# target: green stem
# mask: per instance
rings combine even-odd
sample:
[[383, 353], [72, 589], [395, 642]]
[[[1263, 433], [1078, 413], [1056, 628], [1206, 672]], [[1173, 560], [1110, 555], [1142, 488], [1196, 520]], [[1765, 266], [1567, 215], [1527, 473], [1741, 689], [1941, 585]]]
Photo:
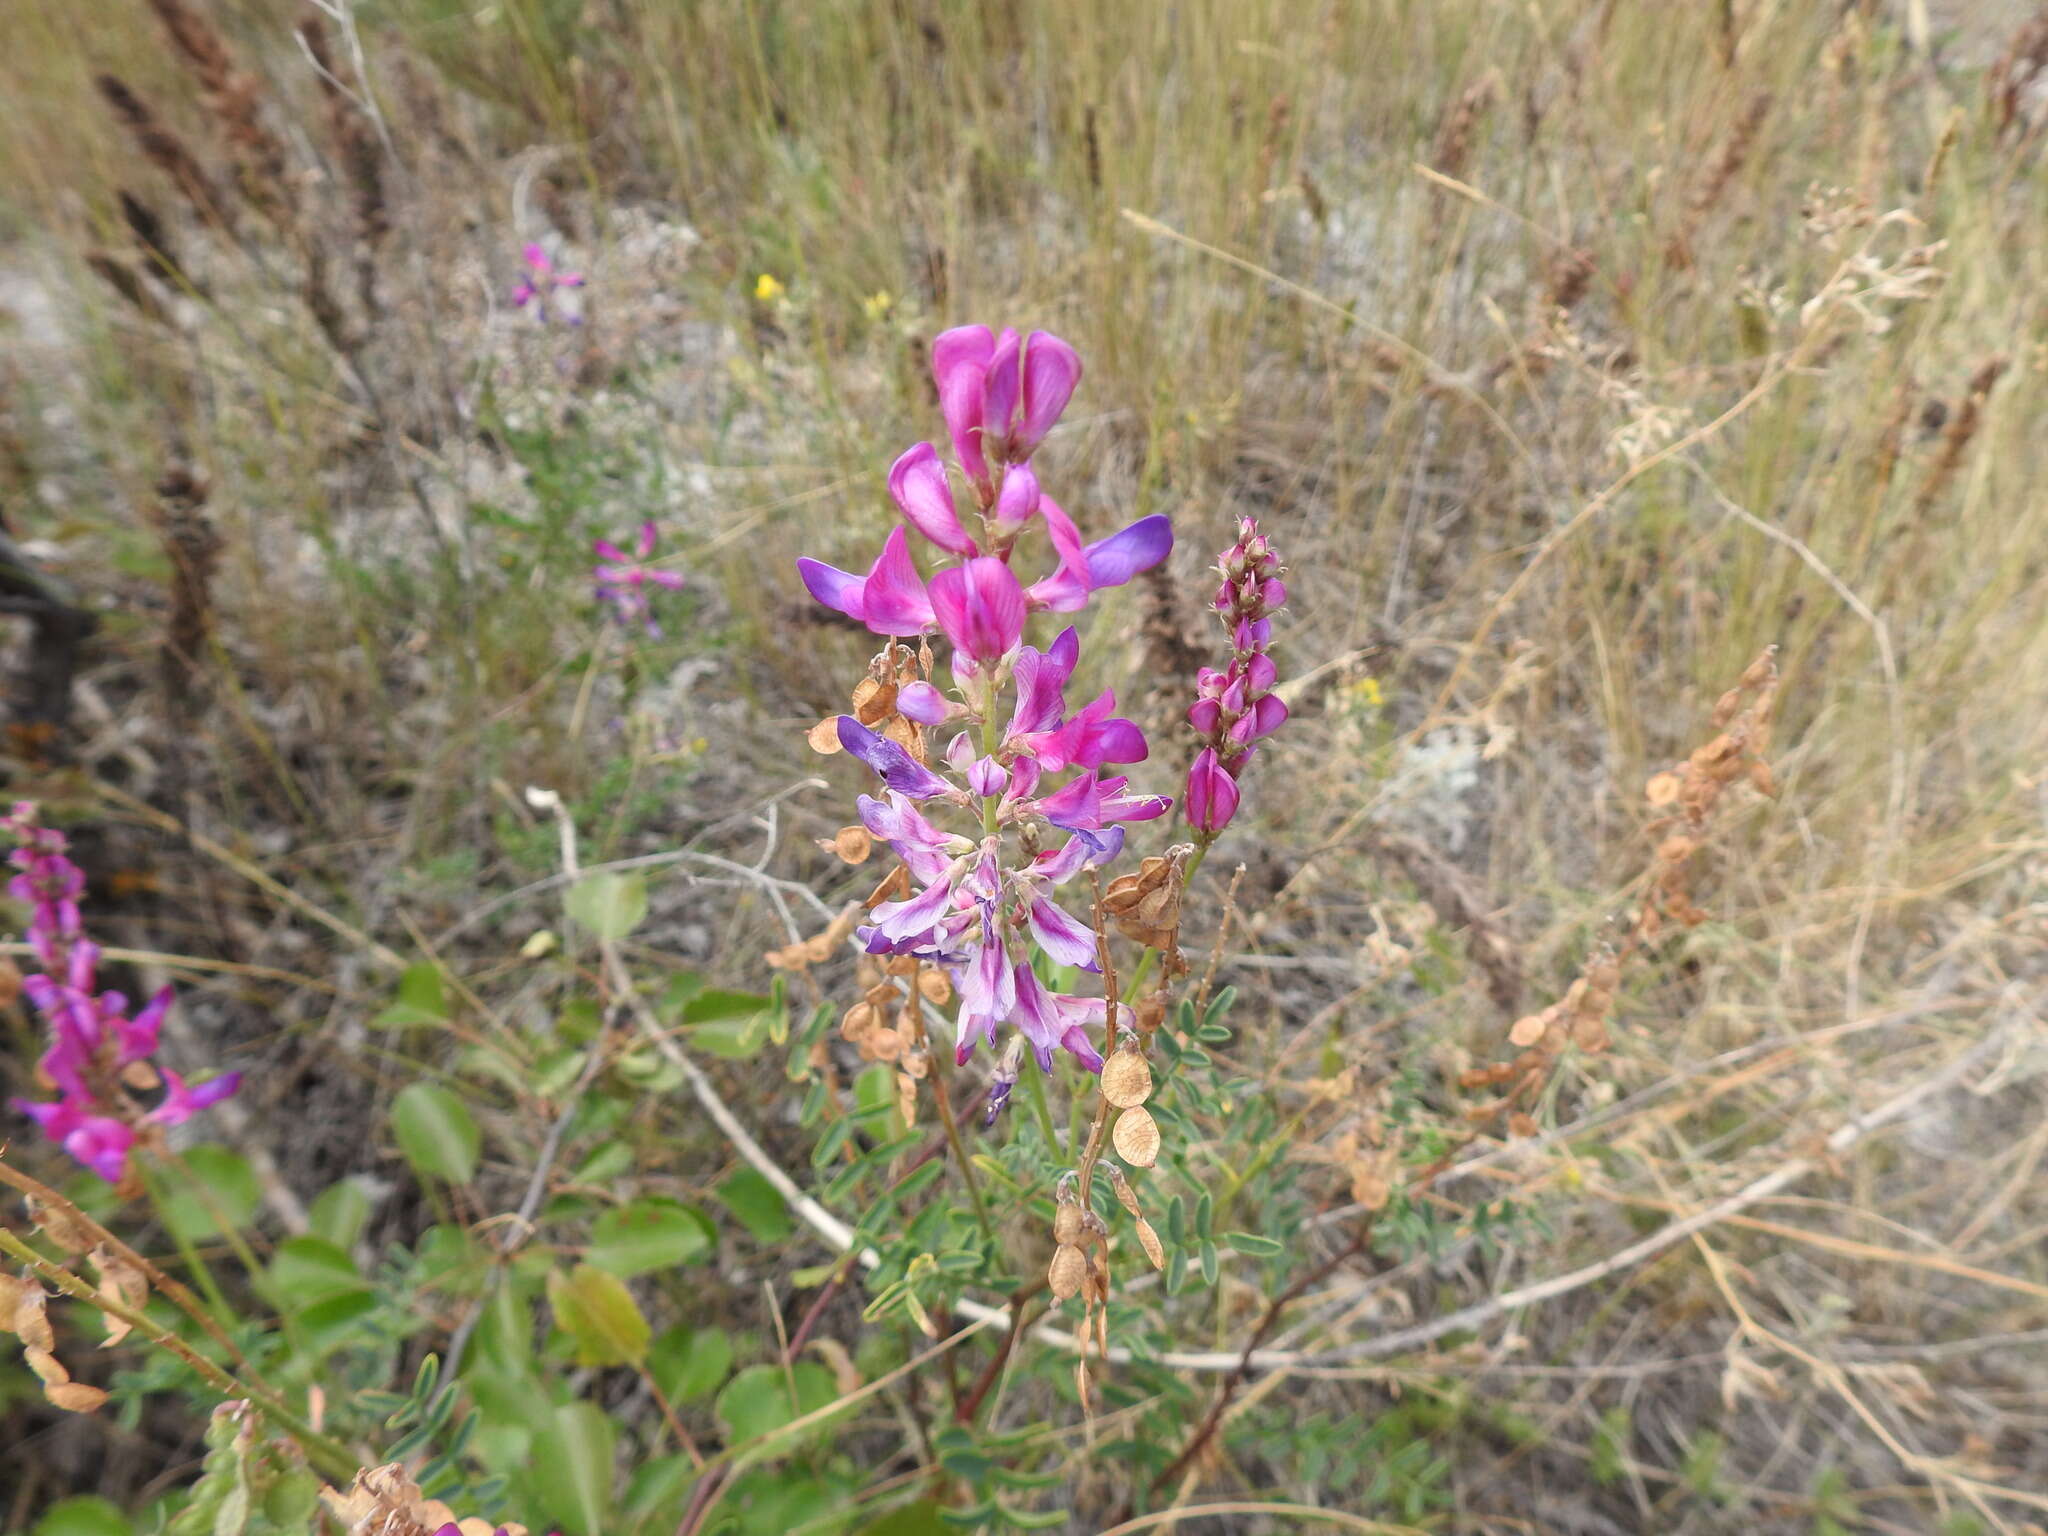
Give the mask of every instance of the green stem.
[[223, 1328], [232, 1328], [238, 1319], [203, 1257], [179, 1224], [171, 1219], [168, 1199], [160, 1181], [149, 1169], [142, 1170], [144, 1187], [160, 1222], [169, 1234], [189, 1273], [204, 1295], [216, 1319]]
[[48, 1284], [92, 1308], [125, 1322], [135, 1331], [181, 1360], [225, 1398], [248, 1400], [299, 1442], [323, 1474], [337, 1481], [352, 1480], [362, 1463], [340, 1442], [320, 1433], [276, 1398], [238, 1380], [215, 1363], [198, 1354], [190, 1345], [143, 1313], [96, 1291], [83, 1279], [44, 1257], [11, 1230], [0, 1226], [0, 1249], [23, 1263]]
[[1049, 1151], [1056, 1150], [1059, 1143], [1057, 1131], [1051, 1115], [1043, 1079], [1045, 1074], [1032, 1070], [1026, 1070], [1023, 1074], [1029, 1085], [1029, 1093], [1040, 1128], [1045, 1137]]
[[932, 1075], [934, 1098], [951, 1152], [960, 1167], [973, 1204], [980, 1227], [992, 1246], [997, 1244], [995, 1230], [976, 1176], [963, 1144], [942, 1077], [936, 1071]]

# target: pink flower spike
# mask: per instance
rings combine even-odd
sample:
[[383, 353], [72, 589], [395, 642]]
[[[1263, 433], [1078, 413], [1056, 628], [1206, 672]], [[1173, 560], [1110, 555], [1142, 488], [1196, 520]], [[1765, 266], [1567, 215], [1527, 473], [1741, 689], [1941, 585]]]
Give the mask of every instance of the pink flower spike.
[[919, 443], [902, 455], [893, 465], [888, 478], [889, 492], [906, 519], [932, 543], [953, 554], [972, 556], [980, 554], [977, 544], [960, 523], [950, 486], [935, 449], [928, 443]]
[[1083, 371], [1080, 357], [1073, 347], [1053, 334], [1036, 330], [1029, 336], [1022, 367], [1023, 410], [1021, 423], [1014, 435], [1012, 454], [1018, 460], [1028, 458], [1060, 418], [1077, 387]]
[[994, 663], [1021, 642], [1026, 607], [1023, 590], [1007, 563], [991, 557], [980, 557], [938, 574], [931, 583], [930, 606], [938, 624], [958, 650], [979, 664]]
[[644, 560], [650, 557], [655, 549], [657, 538], [656, 524], [651, 520], [645, 520], [640, 528], [637, 543], [638, 558]]
[[542, 245], [538, 243], [528, 243], [523, 247], [522, 256], [528, 267], [537, 275], [545, 277], [549, 272], [551, 264]]

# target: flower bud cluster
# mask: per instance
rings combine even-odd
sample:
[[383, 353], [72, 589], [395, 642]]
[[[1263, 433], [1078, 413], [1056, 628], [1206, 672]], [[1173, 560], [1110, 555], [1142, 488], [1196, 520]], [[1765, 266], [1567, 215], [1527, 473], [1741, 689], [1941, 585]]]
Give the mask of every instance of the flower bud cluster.
[[1231, 636], [1233, 653], [1225, 669], [1203, 668], [1198, 676], [1198, 698], [1186, 717], [1204, 743], [1190, 770], [1184, 809], [1191, 827], [1211, 839], [1233, 820], [1240, 802], [1239, 780], [1259, 741], [1275, 732], [1288, 718], [1287, 704], [1276, 694], [1277, 668], [1270, 654], [1273, 615], [1285, 605], [1287, 593], [1278, 556], [1252, 517], [1240, 520], [1237, 540], [1218, 560], [1222, 581], [1211, 604]]

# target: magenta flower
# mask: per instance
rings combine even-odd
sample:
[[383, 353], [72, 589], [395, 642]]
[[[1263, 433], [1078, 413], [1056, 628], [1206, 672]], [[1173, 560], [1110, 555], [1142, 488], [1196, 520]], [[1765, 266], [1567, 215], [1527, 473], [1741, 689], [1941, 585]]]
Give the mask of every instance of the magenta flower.
[[[550, 303], [556, 301], [557, 290], [582, 288], [586, 280], [582, 273], [557, 271], [541, 244], [529, 243], [523, 248], [522, 257], [529, 275], [517, 285], [510, 295], [510, 301], [517, 308], [532, 307], [537, 319], [544, 321], [550, 319]], [[564, 322], [573, 325], [582, 323], [582, 314], [564, 306], [560, 312]]]
[[626, 622], [640, 620], [651, 637], [663, 634], [651, 611], [645, 589], [650, 584], [670, 590], [682, 589], [685, 580], [679, 573], [652, 568], [644, 564], [654, 552], [657, 540], [656, 524], [650, 520], [640, 525], [633, 555], [628, 553], [615, 544], [603, 538], [593, 540], [593, 549], [600, 561], [593, 569], [599, 602], [609, 605], [618, 618]]
[[971, 556], [981, 553], [975, 539], [962, 527], [943, 465], [931, 443], [919, 443], [902, 455], [892, 467], [888, 481], [890, 493], [906, 520], [935, 545], [953, 554]]
[[[146, 1130], [177, 1125], [236, 1091], [240, 1074], [228, 1073], [193, 1087], [173, 1070], [149, 1065], [174, 995], [167, 987], [131, 1018], [127, 997], [117, 991], [94, 992], [100, 948], [83, 935], [78, 900], [84, 889], [83, 873], [68, 859], [63, 835], [35, 824], [35, 807], [22, 802], [0, 824], [20, 845], [9, 858], [19, 872], [10, 882], [10, 893], [30, 906], [29, 944], [46, 971], [23, 977], [23, 992], [49, 1025], [51, 1043], [39, 1061], [40, 1076], [60, 1093], [54, 1102], [10, 1101], [76, 1160], [111, 1183], [123, 1182], [131, 1151]], [[155, 1077], [166, 1091], [154, 1109], [144, 1109], [130, 1089]]]
[[1240, 801], [1240, 793], [1235, 779], [1222, 768], [1214, 747], [1202, 749], [1189, 772], [1184, 807], [1189, 824], [1198, 831], [1209, 834], [1220, 832], [1233, 819]]
[[1025, 613], [1024, 591], [1007, 564], [995, 557], [977, 557], [960, 566], [939, 572], [930, 582], [929, 597], [938, 625], [958, 651], [980, 667], [999, 661], [1021, 642]]
[[1077, 353], [1062, 339], [1038, 330], [1021, 343], [1015, 330], [1005, 329], [999, 338], [978, 324], [942, 333], [933, 343], [933, 363], [941, 404], [959, 462], [987, 508], [997, 497], [988, 466], [1021, 463], [1029, 458], [1062, 414], [1080, 380], [1082, 366]]
[[798, 559], [799, 575], [815, 600], [864, 624], [874, 633], [900, 637], [915, 636], [936, 625], [932, 602], [912, 563], [903, 527], [892, 528], [880, 556], [863, 578], [807, 557]]

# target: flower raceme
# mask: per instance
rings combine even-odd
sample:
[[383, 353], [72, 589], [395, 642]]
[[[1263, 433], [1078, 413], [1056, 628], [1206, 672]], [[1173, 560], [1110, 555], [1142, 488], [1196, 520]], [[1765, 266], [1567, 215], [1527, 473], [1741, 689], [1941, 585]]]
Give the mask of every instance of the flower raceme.
[[[18, 843], [9, 860], [18, 872], [9, 883], [10, 895], [30, 908], [28, 944], [45, 971], [22, 978], [22, 989], [48, 1023], [52, 1042], [38, 1063], [38, 1076], [60, 1094], [54, 1102], [11, 1101], [75, 1159], [111, 1184], [124, 1181], [131, 1151], [140, 1137], [181, 1123], [236, 1091], [240, 1074], [229, 1072], [194, 1087], [172, 1070], [152, 1064], [162, 1024], [174, 1000], [166, 987], [131, 1017], [128, 999], [119, 991], [94, 992], [100, 948], [83, 934], [78, 902], [84, 888], [83, 874], [68, 858], [63, 834], [35, 824], [35, 806], [20, 802], [0, 824]], [[165, 1091], [154, 1108], [144, 1109], [133, 1094], [160, 1087]]]
[[[1042, 651], [1024, 641], [1032, 613], [1080, 611], [1095, 591], [1122, 584], [1166, 558], [1173, 541], [1169, 518], [1148, 516], [1105, 538], [1087, 543], [1028, 462], [1068, 404], [1083, 370], [1077, 353], [1057, 337], [972, 326], [945, 332], [933, 345], [933, 367], [959, 473], [971, 496], [972, 532], [938, 448], [922, 442], [898, 457], [888, 475], [889, 494], [902, 516], [864, 575], [803, 558], [798, 571], [813, 598], [891, 640], [887, 672], [894, 677], [911, 652], [893, 643], [938, 632], [951, 644], [952, 697], [928, 676], [897, 685], [894, 711], [922, 728], [958, 727], [941, 753], [927, 753], [922, 734], [881, 734], [853, 716], [839, 716], [827, 742], [865, 763], [881, 781], [881, 794], [858, 799], [861, 825], [902, 861], [893, 899], [876, 902], [856, 935], [869, 954], [912, 958], [944, 969], [959, 1000], [954, 1042], [960, 1063], [1007, 1026], [1015, 1032], [996, 1074], [991, 1106], [1006, 1100], [1024, 1049], [1048, 1072], [1059, 1050], [1096, 1072], [1104, 1059], [1088, 1030], [1106, 1017], [1102, 996], [1065, 995], [1043, 982], [1039, 962], [1090, 972], [1097, 966], [1095, 931], [1060, 904], [1059, 887], [1119, 856], [1126, 824], [1163, 817], [1172, 800], [1136, 792], [1116, 767], [1144, 762], [1149, 750], [1140, 727], [1117, 714], [1113, 691], [1070, 707], [1067, 690], [1080, 659], [1080, 636], [1069, 626]], [[1015, 557], [1042, 528], [1053, 569], [1027, 583], [1015, 570]], [[948, 562], [927, 579], [919, 574], [909, 544], [914, 529]]]
[[1233, 657], [1224, 669], [1202, 668], [1198, 681], [1198, 697], [1186, 717], [1205, 743], [1190, 769], [1183, 806], [1187, 821], [1203, 839], [1211, 840], [1233, 820], [1242, 798], [1238, 781], [1260, 742], [1287, 720], [1288, 708], [1274, 691], [1278, 670], [1270, 655], [1272, 616], [1284, 606], [1287, 595], [1279, 561], [1253, 518], [1240, 520], [1237, 540], [1219, 559], [1218, 569], [1223, 580], [1211, 604], [1232, 637]]

